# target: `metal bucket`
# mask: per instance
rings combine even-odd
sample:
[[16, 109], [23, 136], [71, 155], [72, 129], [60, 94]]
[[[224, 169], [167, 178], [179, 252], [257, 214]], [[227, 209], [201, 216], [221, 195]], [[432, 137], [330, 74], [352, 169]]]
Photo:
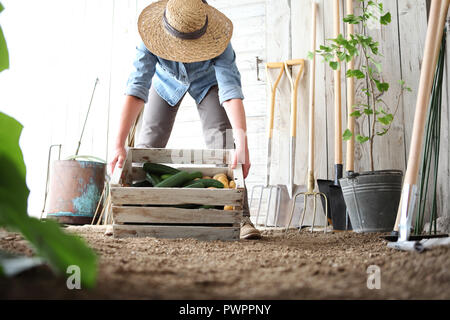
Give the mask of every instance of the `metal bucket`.
[[47, 217], [56, 220], [61, 223], [68, 224], [90, 224], [92, 220], [103, 189], [105, 180], [106, 164], [92, 161], [58, 160], [53, 162], [50, 178], [49, 201], [47, 212]]
[[380, 171], [368, 172], [349, 178], [340, 179], [342, 189], [344, 198], [350, 218], [351, 224], [355, 232], [389, 232], [393, 230], [397, 214], [402, 188], [402, 171], [395, 170]]

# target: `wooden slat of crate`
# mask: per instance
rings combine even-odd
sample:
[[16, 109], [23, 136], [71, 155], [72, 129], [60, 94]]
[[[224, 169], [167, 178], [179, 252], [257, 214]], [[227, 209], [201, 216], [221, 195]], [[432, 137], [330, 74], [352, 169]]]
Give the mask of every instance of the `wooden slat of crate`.
[[132, 154], [132, 162], [135, 163], [147, 162], [148, 161], [153, 163], [180, 164], [229, 164], [231, 161], [231, 154], [229, 150], [215, 150], [213, 149], [209, 150], [201, 149], [203, 150], [180, 149], [154, 149], [132, 148], [130, 150]]
[[191, 238], [210, 241], [215, 240], [230, 241], [239, 239], [240, 228], [236, 227], [214, 227], [192, 226], [164, 226], [142, 225], [121, 225], [115, 224], [113, 227], [113, 236], [117, 238], [130, 237], [150, 237], [171, 239], [182, 238]]
[[182, 188], [146, 188], [124, 187], [111, 187], [111, 199], [113, 205], [130, 204], [156, 204], [172, 205], [185, 204], [218, 205], [242, 206], [243, 190], [241, 189], [204, 189]]
[[210, 209], [187, 209], [168, 207], [133, 207], [113, 206], [112, 209], [114, 219], [114, 223], [118, 224], [129, 223], [157, 223], [200, 224], [229, 224], [238, 225], [241, 220], [242, 212], [236, 210], [230, 211]]

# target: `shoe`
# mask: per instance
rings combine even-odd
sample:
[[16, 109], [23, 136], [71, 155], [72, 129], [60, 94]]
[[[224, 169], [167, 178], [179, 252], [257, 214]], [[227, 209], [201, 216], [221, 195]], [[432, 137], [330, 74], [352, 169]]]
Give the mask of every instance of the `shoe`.
[[245, 239], [254, 240], [261, 239], [261, 235], [260, 231], [256, 229], [252, 222], [251, 223], [250, 217], [243, 217], [241, 224], [240, 237], [240, 239]]

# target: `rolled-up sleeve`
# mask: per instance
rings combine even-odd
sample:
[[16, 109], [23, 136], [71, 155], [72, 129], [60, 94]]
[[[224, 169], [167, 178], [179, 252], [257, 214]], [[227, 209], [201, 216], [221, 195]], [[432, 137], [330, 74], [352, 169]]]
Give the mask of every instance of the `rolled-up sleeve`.
[[218, 85], [219, 91], [219, 98], [221, 106], [225, 101], [232, 99], [244, 99], [241, 83], [241, 76], [236, 64], [236, 56], [231, 44], [231, 42], [222, 54], [214, 59], [213, 59], [216, 77]]
[[157, 61], [156, 57], [146, 48], [142, 41], [136, 48], [137, 50], [136, 57], [133, 63], [133, 70], [130, 75], [127, 82], [127, 86], [125, 94], [134, 96], [139, 98], [147, 102], [148, 100], [149, 90], [151, 86], [152, 80], [154, 74]]

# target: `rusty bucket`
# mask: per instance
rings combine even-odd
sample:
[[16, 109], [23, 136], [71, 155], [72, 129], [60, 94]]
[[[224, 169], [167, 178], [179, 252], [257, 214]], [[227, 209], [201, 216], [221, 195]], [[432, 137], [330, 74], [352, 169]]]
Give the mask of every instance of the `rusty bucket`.
[[49, 201], [47, 213], [47, 218], [54, 219], [63, 224], [90, 224], [92, 220], [103, 190], [105, 180], [106, 164], [93, 161], [57, 160], [53, 162], [50, 178]]

